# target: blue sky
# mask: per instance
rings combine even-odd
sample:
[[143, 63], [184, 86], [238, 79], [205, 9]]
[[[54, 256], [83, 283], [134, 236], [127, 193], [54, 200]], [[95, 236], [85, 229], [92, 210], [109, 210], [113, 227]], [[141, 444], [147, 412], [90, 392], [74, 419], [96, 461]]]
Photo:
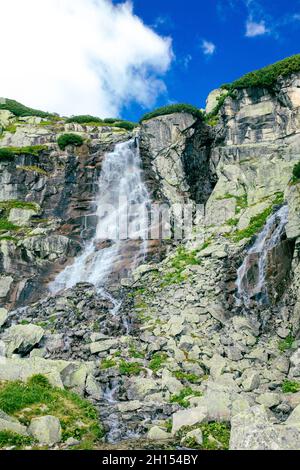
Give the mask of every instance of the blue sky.
[[[226, 82], [230, 82], [248, 72], [299, 52], [300, 36], [300, 0], [42, 0], [10, 0], [1, 2], [1, 13], [0, 44], [7, 44], [1, 51], [2, 67], [0, 77], [0, 96], [15, 99], [31, 107], [59, 113], [63, 116], [86, 114], [102, 117], [121, 117], [136, 121], [146, 112], [156, 107], [175, 102], [185, 102], [204, 108], [208, 92]], [[55, 34], [44, 34], [52, 29], [54, 24]], [[11, 34], [11, 24], [14, 24], [14, 34]], [[38, 36], [44, 40], [37, 41]]]
[[[242, 0], [133, 0], [134, 13], [161, 35], [172, 37], [174, 57], [169, 70], [164, 77], [167, 91], [158, 98], [156, 105], [160, 106], [170, 102], [187, 102], [203, 108], [208, 93], [223, 83], [231, 81], [250, 71], [264, 66], [286, 57], [300, 52], [300, 0], [262, 0], [258, 1]], [[140, 105], [133, 104], [122, 111], [123, 117], [135, 120], [145, 111]], [[204, 40], [208, 43], [206, 50]]]

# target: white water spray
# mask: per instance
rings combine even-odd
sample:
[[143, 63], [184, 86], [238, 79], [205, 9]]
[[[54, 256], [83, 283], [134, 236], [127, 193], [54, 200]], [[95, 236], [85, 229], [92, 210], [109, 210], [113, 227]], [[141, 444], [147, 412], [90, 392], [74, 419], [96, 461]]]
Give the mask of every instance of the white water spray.
[[[141, 162], [137, 140], [133, 139], [124, 143], [117, 144], [113, 152], [107, 154], [104, 159], [98, 183], [98, 193], [96, 201], [97, 209], [96, 214], [98, 219], [95, 236], [86, 245], [81, 255], [77, 257], [72, 265], [65, 268], [49, 286], [51, 292], [56, 293], [63, 289], [70, 288], [81, 282], [87, 282], [95, 285], [99, 290], [103, 291], [109, 275], [113, 273], [116, 262], [128, 254], [128, 245], [129, 241], [135, 240], [139, 248], [133, 253], [129, 268], [133, 269], [141, 257], [145, 257], [148, 243], [148, 215], [147, 206], [150, 202], [149, 194], [142, 178]], [[108, 293], [104, 294], [113, 302], [117, 311], [119, 305]]]
[[[268, 297], [266, 289], [266, 264], [268, 252], [277, 245], [280, 241], [284, 232], [288, 219], [288, 206], [283, 206], [275, 213], [268, 218], [264, 228], [257, 237], [257, 238], [254, 244], [249, 250], [245, 258], [243, 263], [237, 271], [237, 279], [236, 283], [238, 292], [238, 304], [248, 305], [250, 301], [250, 298], [256, 295], [261, 295], [261, 301], [268, 301]], [[251, 263], [251, 255], [256, 254], [258, 255], [258, 273], [255, 286], [250, 289], [249, 288], [247, 280], [247, 272]]]

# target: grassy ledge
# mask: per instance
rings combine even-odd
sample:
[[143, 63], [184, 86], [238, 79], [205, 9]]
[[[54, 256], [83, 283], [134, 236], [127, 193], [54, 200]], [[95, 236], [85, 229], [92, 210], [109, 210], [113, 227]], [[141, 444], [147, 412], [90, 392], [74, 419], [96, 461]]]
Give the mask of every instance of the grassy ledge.
[[[6, 413], [17, 418], [23, 425], [29, 426], [31, 419], [39, 416], [50, 415], [56, 416], [60, 421], [62, 428], [62, 441], [66, 441], [70, 437], [80, 440], [82, 446], [92, 448], [94, 443], [103, 437], [104, 433], [99, 421], [98, 414], [94, 406], [76, 394], [67, 390], [52, 387], [46, 377], [40, 375], [36, 375], [29, 379], [26, 383], [20, 382], [0, 382], [0, 409]], [[14, 439], [14, 436], [6, 436], [6, 440]], [[20, 445], [29, 445], [21, 442]]]
[[37, 146], [16, 147], [6, 147], [0, 148], [0, 160], [12, 159], [13, 158], [17, 155], [30, 155], [36, 157], [38, 157], [41, 152], [48, 149], [48, 147], [44, 145], [35, 145]]
[[294, 73], [300, 72], [300, 53], [292, 56], [268, 66], [258, 70], [250, 72], [237, 80], [230, 84], [224, 84], [221, 88], [225, 90], [230, 91], [237, 89], [241, 89], [245, 88], [256, 87], [273, 88], [279, 78], [288, 76]]
[[199, 119], [203, 120], [204, 118], [203, 112], [199, 109], [194, 106], [187, 104], [175, 104], [167, 106], [161, 107], [151, 112], [146, 114], [141, 118], [140, 123], [144, 121], [149, 120], [153, 118], [165, 115], [167, 115], [175, 113], [188, 113]]
[[53, 114], [34, 109], [28, 107], [14, 100], [9, 99], [5, 99], [4, 102], [0, 102], [0, 110], [7, 110], [14, 114], [15, 116], [20, 117], [27, 117], [31, 116], [45, 118], [51, 117], [54, 115]]

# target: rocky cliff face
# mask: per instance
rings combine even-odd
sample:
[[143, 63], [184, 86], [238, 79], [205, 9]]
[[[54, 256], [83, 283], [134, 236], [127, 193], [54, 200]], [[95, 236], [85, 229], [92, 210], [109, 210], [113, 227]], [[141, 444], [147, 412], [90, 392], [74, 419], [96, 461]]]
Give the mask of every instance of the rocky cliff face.
[[[21, 305], [31, 300], [40, 298], [46, 291], [46, 286], [56, 273], [80, 251], [82, 242], [91, 237], [96, 225], [95, 206], [94, 201], [97, 190], [97, 182], [101, 169], [101, 163], [105, 153], [113, 149], [114, 145], [129, 138], [129, 134], [120, 130], [117, 132], [108, 127], [98, 128], [58, 122], [44, 125], [40, 118], [30, 118], [17, 125], [15, 133], [5, 132], [0, 142], [0, 148], [10, 146], [23, 148], [25, 152], [10, 158], [0, 160], [0, 200], [3, 206], [2, 215], [16, 226], [13, 232], [6, 233], [3, 229], [0, 241], [0, 260], [1, 280], [0, 297], [3, 305]], [[61, 152], [57, 144], [57, 137], [64, 132], [74, 132], [88, 139], [88, 143], [78, 149], [70, 147]], [[26, 147], [42, 146], [43, 148], [38, 155], [32, 155]]]
[[[117, 316], [110, 316], [111, 303], [90, 285], [83, 284], [31, 305], [26, 311], [19, 310], [0, 322], [2, 344], [9, 366], [0, 371], [0, 381], [9, 377], [25, 379], [24, 373], [48, 371], [52, 379], [86, 394], [98, 406], [110, 440], [125, 438], [135, 431], [161, 443], [170, 440], [182, 445], [197, 445], [208, 434], [212, 448], [229, 447], [215, 431], [211, 423], [220, 423], [228, 441], [231, 427], [230, 449], [300, 448], [299, 417], [300, 393], [283, 393], [300, 389], [299, 329], [300, 315], [299, 291], [300, 285], [299, 243], [300, 231], [300, 184], [291, 182], [293, 168], [300, 158], [300, 79], [298, 74], [278, 81], [272, 93], [266, 89], [242, 89], [226, 99], [219, 113], [217, 125], [212, 127], [184, 112], [145, 121], [138, 131], [145, 179], [154, 202], [205, 204], [205, 216], [195, 225], [192, 237], [183, 243], [171, 242], [163, 261], [154, 260], [139, 267], [125, 279], [114, 293], [122, 303]], [[16, 300], [21, 304], [28, 299], [35, 282], [47, 281], [76, 255], [84, 238], [89, 238], [95, 226], [93, 203], [95, 179], [101, 170], [103, 156], [116, 142], [129, 139], [132, 134], [116, 132], [107, 128], [91, 128], [58, 124], [48, 127], [29, 122], [19, 125], [15, 134], [6, 133], [0, 145], [47, 145], [38, 158], [22, 155], [0, 163], [2, 200], [34, 202], [37, 206], [3, 205], [4, 217], [19, 221], [20, 229], [11, 241], [11, 233], [2, 235], [0, 296], [5, 307]], [[274, 215], [284, 204], [288, 204], [288, 218], [267, 253], [263, 266], [269, 302], [262, 302], [257, 287], [261, 252], [250, 252], [259, 233], [268, 225], [265, 242], [271, 241], [282, 220]], [[56, 145], [56, 135], [64, 129], [75, 131], [89, 138], [87, 145], [61, 153]], [[238, 269], [250, 251], [245, 285], [249, 286], [249, 303], [240, 302], [237, 286]], [[28, 323], [35, 327], [32, 331], [20, 328], [17, 335], [14, 328]], [[172, 418], [172, 434], [167, 424], [168, 418]], [[211, 104], [218, 92], [208, 99]], [[66, 373], [66, 363], [72, 364]]]

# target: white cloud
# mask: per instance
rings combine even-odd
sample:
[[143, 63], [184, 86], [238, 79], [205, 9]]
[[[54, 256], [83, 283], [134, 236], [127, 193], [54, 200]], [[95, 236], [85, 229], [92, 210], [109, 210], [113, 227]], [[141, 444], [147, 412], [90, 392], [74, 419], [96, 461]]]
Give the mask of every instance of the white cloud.
[[216, 49], [216, 45], [210, 41], [204, 40], [202, 42], [202, 47], [201, 45], [204, 54], [207, 55], [213, 55], [215, 53]]
[[251, 18], [247, 20], [246, 25], [246, 31], [245, 35], [250, 38], [263, 35], [269, 33], [269, 29], [266, 26], [265, 21], [261, 21], [257, 22], [253, 20]]
[[131, 2], [114, 5], [108, 0], [0, 0], [1, 14], [0, 36], [1, 50], [0, 96], [16, 99], [30, 106], [66, 114], [92, 114], [102, 116], [116, 116], [125, 104], [135, 101], [146, 107], [152, 106], [159, 94], [165, 91], [165, 85], [161, 78], [168, 69], [172, 60], [172, 50], [171, 39], [162, 37], [145, 25], [138, 17], [134, 15]]

